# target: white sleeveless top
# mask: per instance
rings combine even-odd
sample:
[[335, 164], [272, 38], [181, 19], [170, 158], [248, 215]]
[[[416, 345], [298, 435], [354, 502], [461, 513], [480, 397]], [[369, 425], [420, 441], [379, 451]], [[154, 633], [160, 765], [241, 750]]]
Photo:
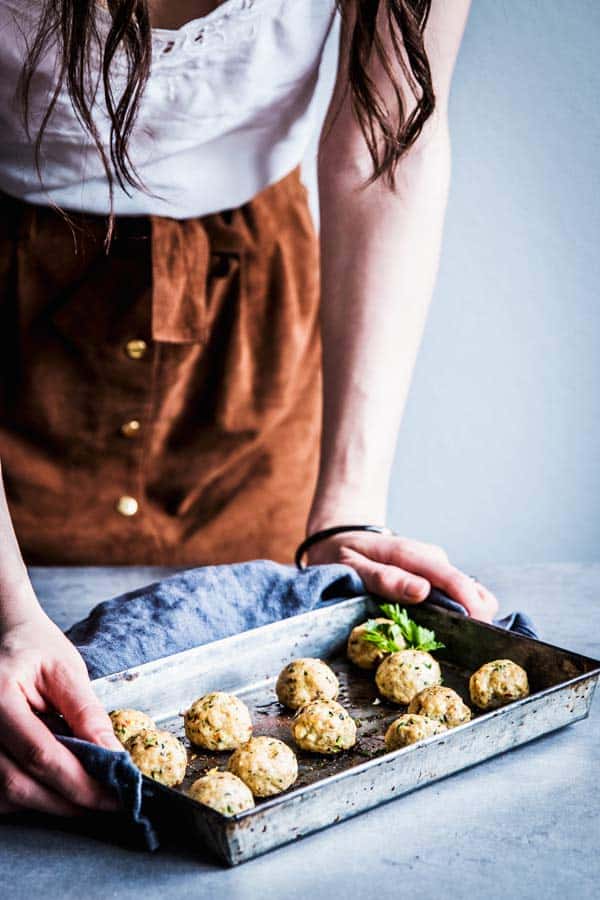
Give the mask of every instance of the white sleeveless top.
[[[115, 184], [114, 210], [117, 215], [155, 214], [177, 218], [191, 217], [236, 207], [292, 170], [301, 160], [324, 109], [319, 90], [319, 69], [324, 52], [337, 53], [339, 22], [334, 0], [225, 0], [215, 11], [176, 30], [153, 29], [153, 63], [130, 144], [130, 157], [147, 191], [129, 189], [130, 197]], [[37, 173], [32, 144], [53, 88], [56, 54], [51, 50], [41, 62], [33, 87], [30, 117], [30, 140], [27, 136], [16, 91], [28, 36], [34, 31], [41, 4], [32, 0], [0, 0], [0, 190], [35, 204], [57, 204], [64, 209], [103, 214], [109, 211], [108, 185], [97, 150], [74, 114], [66, 89], [62, 90], [45, 132], [42, 153], [42, 186]], [[106, 146], [109, 132], [103, 91], [100, 87], [94, 118]], [[114, 93], [119, 96], [124, 72], [122, 60], [114, 59]], [[99, 33], [105, 34], [111, 20], [107, 11], [98, 5]]]

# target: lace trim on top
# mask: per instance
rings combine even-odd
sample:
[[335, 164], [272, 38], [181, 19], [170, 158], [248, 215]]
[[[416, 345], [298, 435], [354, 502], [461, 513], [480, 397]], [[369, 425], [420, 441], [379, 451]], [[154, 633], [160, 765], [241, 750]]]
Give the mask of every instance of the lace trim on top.
[[[153, 64], [160, 64], [176, 55], [200, 52], [203, 46], [217, 43], [228, 44], [242, 29], [246, 34], [254, 29], [254, 19], [260, 8], [273, 0], [226, 0], [205, 16], [191, 20], [176, 29], [152, 28]], [[104, 19], [107, 28], [110, 22], [110, 13], [104, 5], [98, 3], [99, 16]]]

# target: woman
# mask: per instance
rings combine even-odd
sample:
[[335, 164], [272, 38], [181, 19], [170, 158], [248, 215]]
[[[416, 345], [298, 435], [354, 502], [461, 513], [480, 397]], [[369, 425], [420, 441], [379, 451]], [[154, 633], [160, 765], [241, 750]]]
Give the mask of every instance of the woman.
[[[318, 283], [318, 247], [298, 169], [310, 133], [319, 61], [340, 23], [333, 0], [179, 0], [110, 0], [104, 9], [92, 0], [1, 0], [2, 125], [0, 183], [2, 190], [0, 452], [8, 502], [2, 501], [0, 565], [0, 809], [33, 808], [66, 815], [112, 803], [33, 713], [52, 707], [64, 715], [76, 735], [117, 748], [107, 717], [94, 698], [79, 655], [40, 610], [22, 562], [203, 564], [264, 556], [289, 562], [301, 538], [329, 527], [382, 523], [395, 441], [438, 263], [450, 165], [447, 108], [451, 77], [468, 10], [468, 0], [347, 0], [339, 3], [341, 39], [337, 81], [319, 145], [321, 287]], [[349, 529], [311, 545], [309, 563], [348, 562], [371, 591], [412, 604], [425, 598], [432, 584], [447, 591], [477, 617], [490, 620], [497, 605], [491, 593], [451, 565], [443, 550], [415, 540]]]

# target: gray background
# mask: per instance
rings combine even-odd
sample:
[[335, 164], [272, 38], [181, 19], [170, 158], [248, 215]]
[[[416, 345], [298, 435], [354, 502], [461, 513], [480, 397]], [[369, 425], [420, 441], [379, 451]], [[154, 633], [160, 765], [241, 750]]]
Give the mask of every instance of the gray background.
[[390, 501], [390, 524], [403, 533], [442, 544], [456, 561], [472, 568], [487, 562], [591, 561], [599, 559], [597, 539], [600, 535], [600, 412], [595, 390], [600, 322], [597, 285], [600, 281], [599, 238], [600, 66], [600, 4], [595, 0], [474, 0], [455, 73], [450, 107], [453, 172], [440, 274], [399, 440]]

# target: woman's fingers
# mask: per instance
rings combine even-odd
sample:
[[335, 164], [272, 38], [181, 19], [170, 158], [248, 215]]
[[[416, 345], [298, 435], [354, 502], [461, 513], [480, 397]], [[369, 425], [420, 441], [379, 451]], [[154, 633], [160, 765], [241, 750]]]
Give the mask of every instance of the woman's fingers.
[[474, 582], [483, 602], [486, 606], [490, 616], [485, 620], [491, 622], [498, 611], [499, 607], [498, 601], [494, 594], [483, 585], [478, 582]]
[[70, 671], [56, 664], [52, 670], [51, 677], [45, 677], [45, 694], [57, 711], [62, 714], [76, 736], [115, 751], [123, 752], [123, 747], [114, 735], [110, 718], [96, 697], [86, 676], [75, 679]]
[[368, 591], [389, 600], [402, 600], [408, 604], [413, 604], [421, 602], [426, 598], [430, 591], [430, 583], [425, 578], [396, 566], [375, 561], [371, 558], [358, 552], [351, 548], [345, 547], [342, 554], [342, 562], [354, 568], [360, 576]]
[[448, 563], [449, 559], [445, 550], [437, 545], [408, 538], [403, 537], [399, 535], [394, 535], [387, 539], [392, 540], [392, 544], [395, 548], [402, 547], [406, 548], [410, 547], [412, 550], [420, 555]]
[[[2, 688], [2, 704], [0, 708], [0, 744], [24, 775], [29, 776], [27, 785], [31, 779], [66, 799], [72, 804], [95, 809], [114, 810], [118, 806], [114, 798], [88, 775], [76, 757], [56, 739], [52, 733], [31, 710], [24, 696], [18, 688], [11, 685]], [[8, 801], [14, 804], [14, 799], [9, 796]]]
[[316, 544], [309, 555], [310, 563], [342, 562], [354, 568], [362, 578], [367, 590], [387, 599], [401, 600], [409, 604], [419, 603], [427, 597], [431, 587], [438, 588], [463, 606], [472, 617], [488, 622], [492, 620], [498, 608], [497, 600], [490, 591], [450, 563], [443, 548], [395, 535], [391, 536], [359, 532], [340, 535]]
[[452, 566], [440, 566], [437, 571], [432, 572], [432, 583], [453, 599], [465, 607], [469, 615], [481, 621], [491, 621], [494, 612], [487, 601], [480, 593], [474, 580], [464, 573]]
[[[398, 568], [403, 578], [408, 574], [414, 578], [420, 576], [422, 580], [443, 591], [466, 608], [470, 615], [482, 621], [491, 621], [497, 609], [497, 601], [490, 592], [480, 586], [471, 578], [450, 563], [445, 555], [432, 553], [427, 545], [423, 546], [417, 542], [393, 536], [361, 535], [353, 544], [352, 551], [370, 559], [372, 563], [390, 569]], [[403, 598], [410, 602], [418, 602], [425, 597], [408, 598], [405, 593]], [[393, 576], [386, 576], [384, 584], [389, 585]], [[373, 575], [376, 570], [372, 565], [371, 570]], [[390, 596], [387, 592], [381, 596]]]
[[60, 816], [68, 816], [81, 815], [81, 808], [71, 802], [35, 780], [23, 771], [5, 754], [0, 751], [0, 814], [5, 814], [25, 809], [47, 813]]

